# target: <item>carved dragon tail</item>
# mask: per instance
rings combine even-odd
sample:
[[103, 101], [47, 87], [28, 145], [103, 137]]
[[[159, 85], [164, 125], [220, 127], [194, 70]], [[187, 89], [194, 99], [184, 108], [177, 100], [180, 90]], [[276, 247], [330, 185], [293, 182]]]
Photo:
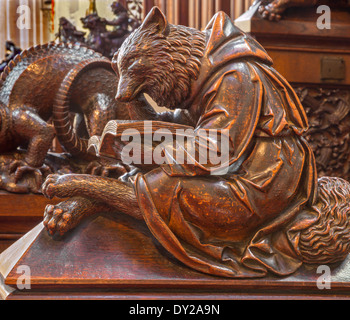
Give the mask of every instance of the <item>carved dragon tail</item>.
[[73, 127], [70, 114], [70, 96], [72, 89], [82, 74], [89, 70], [97, 67], [101, 68], [102, 67], [111, 70], [111, 65], [110, 61], [104, 58], [99, 58], [95, 59], [87, 60], [80, 63], [68, 73], [61, 86], [56, 96], [53, 108], [53, 122], [56, 130], [57, 138], [66, 150], [73, 155], [85, 158], [91, 157], [87, 154], [88, 141], [79, 137]]
[[318, 188], [319, 197], [317, 203], [310, 209], [318, 214], [318, 221], [300, 234], [299, 249], [305, 263], [310, 264], [329, 264], [344, 261], [350, 252], [350, 183], [340, 178], [330, 178], [326, 177], [319, 179]]

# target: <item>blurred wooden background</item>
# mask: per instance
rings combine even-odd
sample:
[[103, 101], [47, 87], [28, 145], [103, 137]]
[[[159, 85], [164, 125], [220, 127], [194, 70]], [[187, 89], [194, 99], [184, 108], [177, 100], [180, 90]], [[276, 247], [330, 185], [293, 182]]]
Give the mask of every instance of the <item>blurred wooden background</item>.
[[[80, 18], [85, 16], [86, 11], [89, 7], [89, 0], [0, 0], [0, 60], [2, 60], [5, 54], [5, 41], [10, 40], [23, 49], [42, 43], [46, 43], [55, 39], [55, 34], [58, 30], [58, 20], [62, 15], [69, 19], [81, 30], [81, 25]], [[235, 19], [248, 9], [254, 0], [143, 0], [144, 17], [153, 6], [158, 6], [167, 16], [170, 23], [186, 25], [199, 29], [204, 29], [214, 14], [221, 10], [225, 11], [231, 18]], [[30, 7], [30, 29], [26, 29], [20, 30], [17, 25], [18, 19], [23, 12], [17, 10], [23, 5]], [[110, 5], [115, 0], [96, 0], [96, 5], [99, 15], [105, 17], [110, 18], [113, 16], [110, 9]]]
[[[1, 61], [5, 54], [5, 41], [10, 40], [16, 43], [16, 45], [22, 48], [28, 48], [34, 45], [50, 41], [50, 29], [51, 9], [51, 5], [45, 5], [45, 0], [0, 0], [0, 59]], [[26, 29], [21, 29], [17, 27], [18, 18], [23, 14], [19, 7], [24, 5], [28, 6], [30, 10], [28, 16], [30, 20], [29, 24], [30, 28]]]
[[144, 7], [145, 15], [154, 6], [158, 6], [166, 15], [170, 23], [184, 25], [200, 29], [204, 29], [215, 13], [219, 11], [224, 11], [233, 19], [237, 18], [245, 12], [252, 4], [255, 0], [144, 0]]

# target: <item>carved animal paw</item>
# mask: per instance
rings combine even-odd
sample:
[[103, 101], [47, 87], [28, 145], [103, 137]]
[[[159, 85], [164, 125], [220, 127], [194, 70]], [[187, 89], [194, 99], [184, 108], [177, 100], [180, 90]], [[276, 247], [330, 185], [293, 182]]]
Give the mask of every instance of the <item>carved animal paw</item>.
[[15, 183], [18, 183], [26, 173], [33, 173], [35, 178], [36, 186], [37, 184], [37, 189], [40, 190], [42, 184], [45, 177], [52, 172], [51, 168], [44, 164], [43, 166], [39, 167], [35, 167], [28, 165], [27, 161], [21, 160], [14, 160], [9, 167], [10, 174], [14, 174], [15, 179]]
[[68, 202], [64, 202], [55, 206], [51, 205], [48, 205], [45, 210], [44, 217], [44, 226], [51, 236], [58, 234], [62, 236], [74, 228], [79, 224], [80, 220], [79, 214], [75, 214], [70, 206], [69, 200]]
[[109, 177], [114, 176], [119, 177], [127, 173], [127, 169], [123, 165], [118, 163], [114, 164], [105, 165], [100, 163], [100, 162], [95, 161], [93, 162], [92, 162], [86, 167], [85, 174], [87, 174], [105, 177]]
[[42, 192], [44, 196], [50, 199], [55, 198], [53, 197], [64, 198], [73, 196], [74, 191], [77, 184], [76, 185], [77, 182], [76, 175], [59, 175], [55, 174], [57, 175], [49, 175], [46, 180], [42, 186]]

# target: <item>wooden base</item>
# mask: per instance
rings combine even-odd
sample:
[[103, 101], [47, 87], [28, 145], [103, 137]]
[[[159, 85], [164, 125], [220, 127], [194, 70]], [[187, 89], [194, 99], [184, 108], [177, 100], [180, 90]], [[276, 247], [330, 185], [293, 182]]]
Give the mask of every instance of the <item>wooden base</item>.
[[[285, 279], [270, 277], [265, 279], [243, 280], [224, 279], [199, 273], [188, 268], [177, 261], [162, 248], [144, 224], [122, 215], [102, 215], [86, 221], [75, 230], [59, 241], [51, 239], [40, 224], [11, 247], [0, 255], [0, 277], [3, 282], [0, 286], [0, 294], [2, 298], [10, 300], [25, 299], [193, 299], [239, 299], [250, 298], [269, 299], [274, 298], [313, 299], [350, 298], [350, 259], [332, 270], [331, 290], [319, 290], [316, 283], [320, 275], [315, 267], [302, 268], [293, 276]], [[17, 290], [17, 281], [21, 279], [20, 265], [30, 267], [31, 277], [31, 290]]]

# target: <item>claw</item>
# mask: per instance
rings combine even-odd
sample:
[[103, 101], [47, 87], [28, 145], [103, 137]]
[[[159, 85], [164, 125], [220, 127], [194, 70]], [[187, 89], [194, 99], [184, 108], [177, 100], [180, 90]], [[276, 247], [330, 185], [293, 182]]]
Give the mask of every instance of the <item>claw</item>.
[[72, 219], [72, 215], [68, 213], [65, 213], [62, 217], [63, 220], [67, 222], [68, 221]]
[[101, 165], [100, 167], [96, 167], [92, 169], [91, 174], [91, 175], [95, 175], [96, 176], [100, 175], [100, 174], [102, 167]]
[[43, 177], [52, 172], [51, 171], [51, 170], [48, 166], [44, 165], [41, 167], [33, 167], [27, 164], [25, 161], [21, 160], [14, 160], [9, 167], [9, 170], [10, 174], [14, 174], [14, 182], [17, 184], [23, 177], [26, 173], [33, 173], [36, 184], [37, 190], [40, 190], [41, 186], [43, 182]]
[[46, 213], [48, 213], [52, 214], [53, 210], [54, 210], [54, 206], [52, 205], [47, 205], [46, 208]]
[[119, 177], [123, 175], [128, 172], [127, 171], [124, 165], [118, 163], [114, 164], [102, 164], [96, 161], [94, 161], [87, 166], [85, 170], [85, 174], [90, 174], [90, 175], [106, 177], [110, 177], [112, 173], [113, 173]]
[[54, 206], [52, 205], [47, 205], [45, 210], [44, 217], [45, 218], [52, 216], [53, 210], [54, 210]]
[[56, 209], [54, 212], [53, 217], [56, 219], [62, 215], [63, 214], [63, 210], [61, 209]]
[[[46, 223], [46, 228], [47, 228], [50, 234], [50, 235], [54, 235], [56, 233], [57, 225], [57, 224], [61, 217], [63, 213], [63, 210], [59, 208], [55, 208], [55, 206], [52, 211], [53, 213], [51, 216], [51, 218], [47, 224]], [[51, 208], [48, 209], [51, 210]]]
[[53, 236], [55, 233], [56, 225], [56, 221], [53, 219], [52, 218], [48, 224], [48, 230], [51, 236]]
[[52, 205], [47, 205], [44, 214], [44, 219], [43, 223], [46, 229], [47, 227], [48, 229], [48, 225], [52, 217], [53, 209], [54, 211], [54, 206]]
[[53, 198], [53, 194], [52, 185], [50, 182], [46, 181], [42, 187], [42, 192], [44, 196], [48, 199], [52, 199]]
[[109, 177], [110, 171], [108, 168], [104, 168], [102, 171], [102, 172], [101, 176], [104, 177]]
[[58, 221], [57, 228], [59, 231], [60, 236], [62, 236], [68, 231], [67, 229], [68, 225], [68, 221], [60, 221], [59, 223]]
[[64, 207], [64, 203], [55, 206], [51, 205], [48, 205], [45, 210], [44, 217], [44, 225], [46, 229], [50, 236], [54, 237], [56, 235], [62, 236], [69, 231], [72, 227], [72, 222], [74, 218], [74, 214], [65, 210], [70, 210]]
[[57, 181], [59, 177], [59, 175], [49, 175], [44, 183], [43, 182], [42, 188], [42, 192], [45, 197], [49, 199], [52, 199], [55, 195], [56, 190], [55, 189], [55, 184]]

